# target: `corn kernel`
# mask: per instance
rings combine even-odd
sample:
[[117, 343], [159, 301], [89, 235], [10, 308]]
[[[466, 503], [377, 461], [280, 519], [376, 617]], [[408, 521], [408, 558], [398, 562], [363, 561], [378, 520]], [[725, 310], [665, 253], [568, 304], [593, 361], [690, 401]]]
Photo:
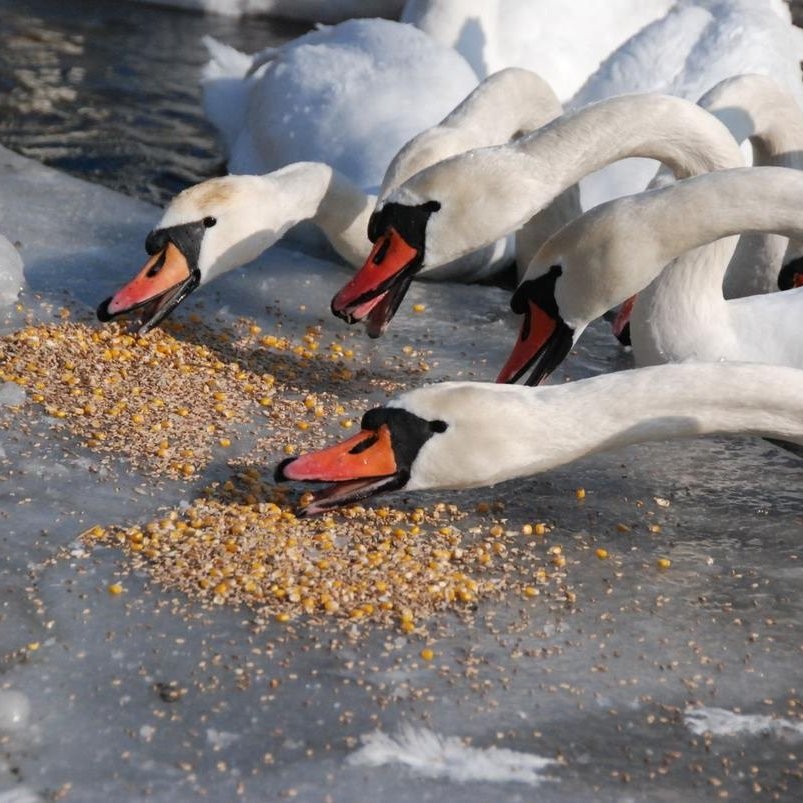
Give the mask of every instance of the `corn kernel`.
[[115, 582], [108, 585], [106, 590], [112, 595], [119, 595], [123, 593], [123, 586], [119, 582]]
[[608, 551], [604, 548], [596, 548], [596, 556], [601, 560], [608, 559], [609, 555]]
[[420, 656], [424, 661], [429, 661], [433, 660], [434, 656], [434, 651], [429, 648], [425, 648], [420, 651]]
[[656, 562], [657, 567], [662, 570], [665, 570], [671, 567], [671, 559], [664, 557], [660, 557]]

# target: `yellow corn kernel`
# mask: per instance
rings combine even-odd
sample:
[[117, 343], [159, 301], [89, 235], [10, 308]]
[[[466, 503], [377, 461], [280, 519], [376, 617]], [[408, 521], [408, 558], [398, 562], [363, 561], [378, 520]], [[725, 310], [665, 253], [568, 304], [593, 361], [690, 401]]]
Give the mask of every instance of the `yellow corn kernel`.
[[608, 559], [609, 555], [608, 551], [604, 548], [596, 548], [596, 556], [601, 560]]
[[124, 590], [122, 584], [116, 582], [108, 585], [106, 590], [112, 595], [118, 595], [122, 594]]
[[662, 570], [665, 570], [671, 567], [671, 559], [664, 557], [660, 557], [656, 562], [657, 567]]
[[429, 661], [433, 660], [434, 656], [434, 651], [429, 648], [425, 648], [420, 651], [420, 656], [424, 661]]

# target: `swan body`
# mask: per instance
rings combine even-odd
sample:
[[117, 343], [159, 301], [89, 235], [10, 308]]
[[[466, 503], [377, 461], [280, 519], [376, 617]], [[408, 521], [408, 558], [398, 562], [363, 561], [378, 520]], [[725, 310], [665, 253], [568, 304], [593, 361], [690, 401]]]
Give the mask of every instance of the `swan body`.
[[[152, 327], [195, 288], [252, 260], [298, 224], [308, 220], [319, 228], [335, 251], [347, 262], [359, 266], [372, 248], [366, 230], [376, 200], [330, 165], [320, 162], [298, 162], [261, 176], [233, 175], [212, 179], [184, 190], [172, 201], [149, 238], [154, 254], [135, 278], [98, 309], [102, 321], [147, 303], [144, 331]], [[512, 67], [490, 76], [464, 99], [442, 122], [411, 139], [392, 160], [382, 185], [385, 193], [430, 163], [475, 146], [506, 141], [561, 114], [561, 106], [550, 87], [534, 73]], [[464, 281], [485, 277], [510, 262], [513, 242], [503, 238], [440, 269], [432, 278], [457, 278]], [[534, 252], [547, 237], [580, 212], [576, 187], [567, 191], [540, 219], [537, 237], [531, 237], [528, 247]], [[180, 292], [176, 289], [184, 282], [192, 282]]]
[[455, 51], [437, 43], [412, 26], [386, 20], [352, 20], [310, 32], [281, 47], [270, 49], [252, 58], [207, 39], [213, 55], [202, 81], [204, 110], [211, 122], [220, 130], [228, 156], [229, 173], [263, 174], [298, 161], [321, 161], [329, 164], [367, 192], [377, 190], [389, 162], [402, 145], [421, 131], [436, 124], [477, 86], [477, 77], [466, 61]]
[[[746, 73], [768, 75], [803, 108], [803, 92], [799, 64], [803, 55], [803, 32], [793, 26], [788, 6], [780, 0], [678, 0], [666, 15], [650, 23], [614, 51], [566, 104], [568, 109], [579, 108], [600, 99], [626, 93], [662, 92], [695, 101], [724, 79]], [[656, 166], [643, 160], [628, 160], [608, 167], [581, 182], [583, 208], [588, 209], [602, 202], [647, 188]]]
[[[600, 205], [564, 227], [540, 251], [515, 294], [512, 305], [526, 314], [526, 322], [499, 379], [512, 382], [532, 367], [531, 382], [540, 380], [559, 362], [588, 323], [628, 297], [638, 293], [631, 319], [632, 348], [637, 364], [688, 361], [742, 361], [803, 367], [803, 339], [800, 335], [803, 310], [803, 289], [724, 300], [721, 282], [734, 245], [733, 235], [743, 232], [776, 232], [784, 236], [803, 236], [803, 171], [774, 167], [755, 167], [713, 172]], [[714, 242], [719, 248], [702, 247]], [[689, 251], [687, 259], [675, 259]]]
[[616, 372], [566, 384], [533, 388], [465, 382], [447, 382], [416, 389], [363, 416], [361, 433], [341, 444], [284, 461], [276, 470], [277, 480], [331, 482], [335, 483], [317, 494], [303, 512], [308, 516], [389, 490], [455, 489], [486, 486], [548, 470], [594, 453], [621, 448], [635, 443], [719, 433], [745, 433], [803, 443], [803, 371], [787, 367], [726, 363], [669, 365]]
[[455, 49], [463, 55], [481, 78], [505, 67], [516, 66], [532, 70], [544, 77], [562, 100], [568, 100], [596, 69], [607, 55], [647, 24], [663, 16], [673, 4], [674, 0], [609, 0], [591, 3], [586, 0], [407, 0], [400, 20], [415, 25], [435, 40]]
[[619, 159], [634, 155], [656, 159], [667, 165], [678, 177], [744, 165], [738, 143], [717, 119], [693, 103], [671, 96], [647, 94], [611, 98], [566, 114], [509, 144], [473, 150], [430, 165], [397, 187], [378, 204], [370, 222], [369, 235], [376, 245], [362, 269], [334, 297], [331, 310], [349, 323], [366, 320], [375, 331], [385, 328], [413, 277], [435, 269], [521, 228], [558, 195], [590, 172]]

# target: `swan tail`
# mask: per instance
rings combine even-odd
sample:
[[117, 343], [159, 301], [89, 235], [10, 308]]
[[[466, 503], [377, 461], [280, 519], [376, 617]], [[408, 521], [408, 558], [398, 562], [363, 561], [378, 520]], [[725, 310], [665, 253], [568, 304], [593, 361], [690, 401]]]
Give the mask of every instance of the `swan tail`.
[[206, 48], [210, 58], [202, 71], [202, 80], [207, 81], [222, 78], [244, 78], [251, 67], [253, 57], [243, 53], [209, 35], [205, 35], [202, 39], [202, 43]]
[[229, 157], [245, 124], [247, 112], [250, 87], [245, 79], [253, 62], [251, 57], [207, 35], [202, 40], [211, 58], [203, 69], [201, 78], [202, 102], [205, 115], [218, 132]]

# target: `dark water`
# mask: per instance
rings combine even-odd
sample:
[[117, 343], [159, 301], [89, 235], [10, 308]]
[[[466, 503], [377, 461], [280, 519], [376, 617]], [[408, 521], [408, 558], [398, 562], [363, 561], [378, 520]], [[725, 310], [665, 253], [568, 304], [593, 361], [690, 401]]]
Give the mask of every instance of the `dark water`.
[[71, 174], [160, 205], [184, 187], [224, 171], [224, 157], [212, 127], [203, 117], [199, 76], [208, 56], [200, 40], [206, 33], [249, 53], [285, 41], [303, 33], [307, 28], [296, 23], [260, 18], [243, 20], [164, 9], [121, 0], [0, 0], [0, 144]]

